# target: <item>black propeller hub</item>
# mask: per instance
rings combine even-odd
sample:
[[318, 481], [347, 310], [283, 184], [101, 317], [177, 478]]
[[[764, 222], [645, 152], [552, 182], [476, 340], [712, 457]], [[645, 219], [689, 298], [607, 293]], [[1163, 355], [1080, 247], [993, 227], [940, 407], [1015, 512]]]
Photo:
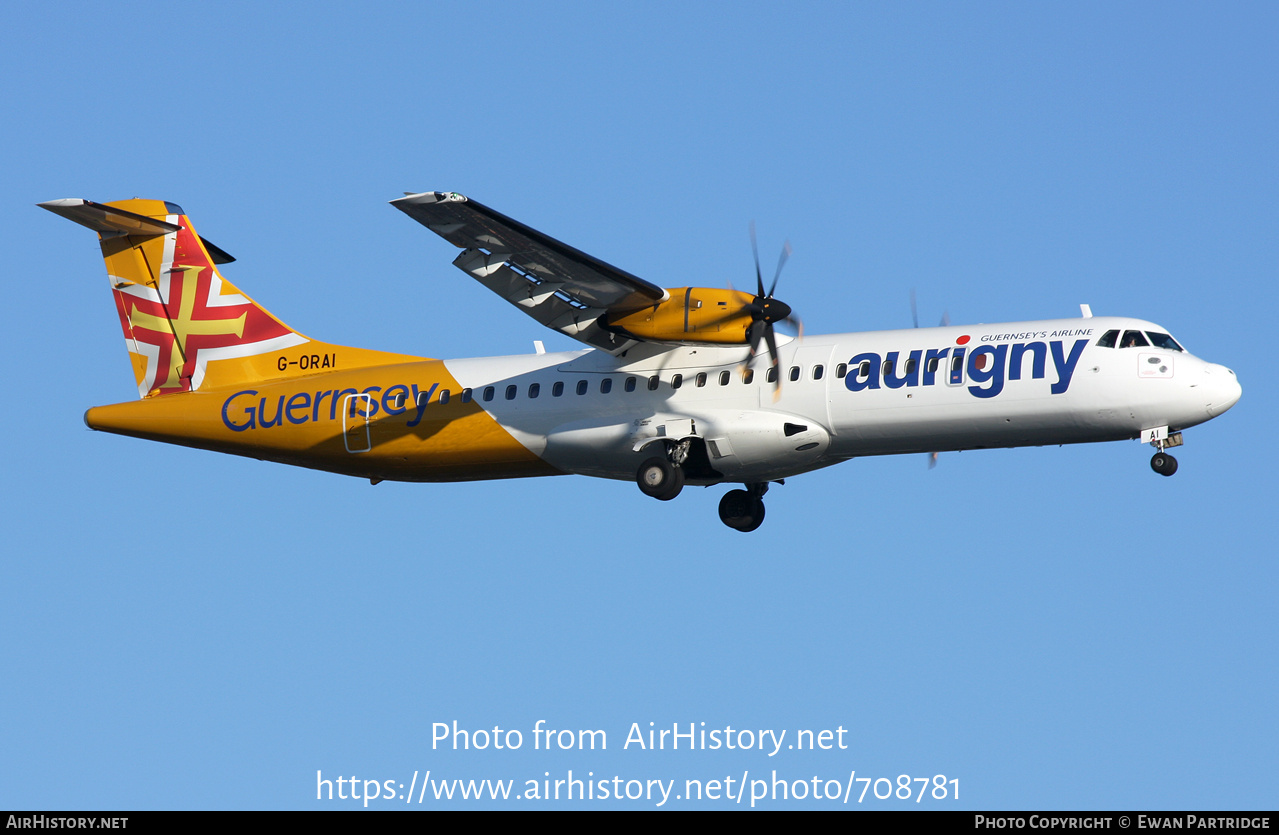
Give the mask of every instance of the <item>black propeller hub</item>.
[[757, 297], [754, 302], [753, 318], [773, 324], [784, 320], [791, 316], [792, 310], [790, 306], [783, 302], [774, 298], [768, 297], [761, 298]]

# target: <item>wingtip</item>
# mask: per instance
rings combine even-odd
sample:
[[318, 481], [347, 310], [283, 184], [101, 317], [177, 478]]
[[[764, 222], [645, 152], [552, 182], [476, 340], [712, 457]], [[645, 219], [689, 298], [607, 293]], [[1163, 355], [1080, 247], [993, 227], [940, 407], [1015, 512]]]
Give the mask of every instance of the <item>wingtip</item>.
[[404, 196], [390, 201], [393, 205], [428, 204], [455, 202], [467, 202], [467, 198], [455, 192], [448, 192], [428, 191], [426, 192], [404, 192]]
[[64, 198], [36, 203], [37, 206], [53, 212], [57, 212], [62, 209], [73, 208], [85, 205], [88, 201], [77, 198]]

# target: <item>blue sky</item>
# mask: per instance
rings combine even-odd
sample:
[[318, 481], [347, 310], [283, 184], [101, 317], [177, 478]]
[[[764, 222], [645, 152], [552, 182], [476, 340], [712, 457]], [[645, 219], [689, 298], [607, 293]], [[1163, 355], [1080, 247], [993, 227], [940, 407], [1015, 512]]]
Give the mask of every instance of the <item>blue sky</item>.
[[[1277, 760], [1274, 475], [1264, 444], [1277, 400], [1265, 367], [1276, 306], [1277, 13], [1267, 4], [644, 4], [613, 10], [594, 4], [196, 5], [75, 3], [14, 8], [4, 31], [0, 199], [15, 307], [4, 340], [13, 410], [5, 443], [4, 559], [0, 563], [0, 808], [352, 808], [360, 801], [316, 801], [316, 775], [408, 784], [415, 770], [438, 780], [604, 779], [685, 781], [922, 776], [959, 779], [961, 798], [922, 802], [938, 808], [1275, 808]], [[567, 478], [447, 485], [381, 484], [89, 432], [80, 421], [86, 407], [129, 399], [134, 390], [93, 235], [34, 207], [43, 199], [151, 197], [181, 203], [203, 235], [238, 257], [226, 275], [292, 326], [325, 341], [445, 358], [576, 347], [517, 313], [449, 264], [454, 250], [386, 204], [404, 191], [456, 190], [662, 286], [749, 284], [749, 221], [756, 220], [765, 262], [788, 237], [795, 249], [778, 291], [815, 334], [909, 326], [912, 288], [924, 321], [992, 322], [1076, 316], [1079, 306], [1161, 322], [1193, 353], [1236, 369], [1245, 394], [1230, 414], [1187, 433], [1176, 478], [1155, 476], [1135, 443], [945, 454], [932, 472], [923, 456], [857, 460], [774, 488], [764, 528], [746, 537], [718, 523], [719, 487], [655, 503], [630, 484]], [[630, 726], [700, 728], [846, 730], [843, 751], [643, 751], [624, 746]], [[521, 731], [520, 750], [432, 750], [434, 722]], [[606, 731], [607, 751], [532, 750], [536, 725]], [[419, 809], [527, 805], [527, 801], [435, 802], [373, 801], [370, 807]], [[594, 808], [651, 808], [648, 799], [539, 804]], [[666, 807], [718, 808], [732, 802], [671, 800]], [[809, 798], [760, 807], [841, 805]]]

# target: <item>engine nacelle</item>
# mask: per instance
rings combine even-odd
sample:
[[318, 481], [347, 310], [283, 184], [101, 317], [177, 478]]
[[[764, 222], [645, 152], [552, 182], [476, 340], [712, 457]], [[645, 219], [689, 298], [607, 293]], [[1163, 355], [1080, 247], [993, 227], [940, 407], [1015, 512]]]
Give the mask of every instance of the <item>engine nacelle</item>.
[[644, 340], [678, 343], [705, 344], [746, 344], [746, 332], [753, 320], [747, 308], [754, 300], [754, 294], [724, 289], [686, 287], [668, 290], [669, 298], [664, 302], [629, 313], [607, 315], [599, 320], [602, 327]]

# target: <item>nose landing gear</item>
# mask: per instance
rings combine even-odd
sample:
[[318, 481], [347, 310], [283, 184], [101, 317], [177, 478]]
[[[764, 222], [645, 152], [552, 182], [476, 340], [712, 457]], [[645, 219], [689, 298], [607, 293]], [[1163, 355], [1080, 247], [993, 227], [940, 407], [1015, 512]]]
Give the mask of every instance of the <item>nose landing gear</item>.
[[742, 532], [752, 532], [761, 526], [765, 516], [765, 507], [761, 497], [768, 491], [768, 483], [747, 484], [745, 490], [738, 489], [732, 490], [725, 494], [719, 504], [719, 515], [722, 522], [729, 527]]
[[1171, 476], [1177, 471], [1178, 465], [1177, 460], [1172, 456], [1161, 451], [1156, 453], [1151, 460], [1151, 467], [1157, 473], [1164, 476]]
[[1143, 431], [1142, 440], [1150, 443], [1157, 451], [1151, 459], [1151, 466], [1155, 473], [1165, 476], [1171, 476], [1178, 470], [1178, 464], [1175, 458], [1165, 451], [1169, 448], [1182, 445], [1182, 436], [1180, 432], [1168, 433], [1167, 427], [1161, 427], [1156, 429]]

